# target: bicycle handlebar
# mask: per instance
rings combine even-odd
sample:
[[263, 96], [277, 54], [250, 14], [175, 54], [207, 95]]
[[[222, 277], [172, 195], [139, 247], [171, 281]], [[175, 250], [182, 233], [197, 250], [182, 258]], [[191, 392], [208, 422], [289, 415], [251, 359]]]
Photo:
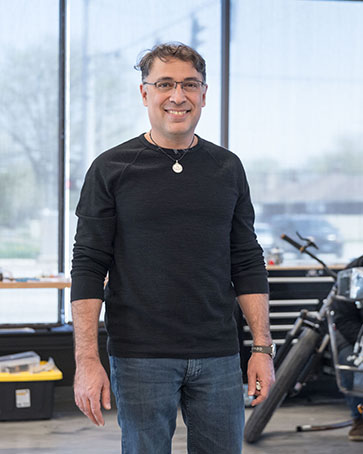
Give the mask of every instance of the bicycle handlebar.
[[290, 244], [297, 249], [302, 253], [305, 253], [311, 257], [322, 265], [327, 274], [334, 278], [335, 281], [337, 277], [337, 274], [329, 268], [328, 267], [323, 261], [314, 255], [314, 254], [307, 250], [308, 245], [304, 246], [294, 240], [287, 235], [282, 233], [281, 237], [282, 239]]
[[304, 252], [305, 248], [300, 244], [291, 238], [287, 235], [282, 233], [281, 238], [284, 240], [289, 243], [294, 247], [300, 251], [300, 252]]

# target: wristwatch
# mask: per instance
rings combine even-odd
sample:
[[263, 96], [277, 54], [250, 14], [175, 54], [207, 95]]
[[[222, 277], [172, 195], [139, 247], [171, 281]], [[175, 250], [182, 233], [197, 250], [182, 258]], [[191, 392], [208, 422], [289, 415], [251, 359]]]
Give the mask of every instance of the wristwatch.
[[270, 355], [270, 356], [273, 360], [276, 354], [276, 344], [274, 343], [270, 344], [272, 345], [266, 346], [252, 345], [251, 349], [251, 353], [264, 353]]

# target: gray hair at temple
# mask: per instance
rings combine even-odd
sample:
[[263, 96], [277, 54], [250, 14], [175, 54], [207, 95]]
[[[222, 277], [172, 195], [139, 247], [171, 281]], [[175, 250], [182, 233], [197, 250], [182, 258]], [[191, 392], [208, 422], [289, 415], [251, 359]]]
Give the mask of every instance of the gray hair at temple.
[[155, 58], [159, 58], [161, 61], [165, 62], [172, 58], [178, 59], [187, 62], [191, 62], [193, 66], [202, 76], [204, 83], [206, 80], [206, 63], [202, 56], [195, 50], [189, 46], [179, 42], [172, 42], [156, 45], [151, 50], [147, 50], [144, 54], [138, 61], [134, 68], [141, 71], [142, 81], [144, 81], [149, 74]]

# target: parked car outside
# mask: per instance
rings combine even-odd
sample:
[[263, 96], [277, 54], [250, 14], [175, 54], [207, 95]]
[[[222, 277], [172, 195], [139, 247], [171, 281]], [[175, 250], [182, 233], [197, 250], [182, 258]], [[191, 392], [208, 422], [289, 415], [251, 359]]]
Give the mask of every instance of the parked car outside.
[[280, 239], [281, 234], [286, 234], [294, 239], [299, 240], [296, 233], [297, 231], [302, 237], [311, 239], [319, 248], [319, 252], [333, 254], [339, 258], [343, 252], [343, 243], [341, 235], [338, 229], [331, 224], [330, 222], [323, 218], [315, 216], [292, 214], [285, 214], [283, 215], [278, 215], [271, 218], [271, 228], [274, 233], [274, 237], [278, 245], [283, 248], [286, 252], [298, 252], [290, 245]]

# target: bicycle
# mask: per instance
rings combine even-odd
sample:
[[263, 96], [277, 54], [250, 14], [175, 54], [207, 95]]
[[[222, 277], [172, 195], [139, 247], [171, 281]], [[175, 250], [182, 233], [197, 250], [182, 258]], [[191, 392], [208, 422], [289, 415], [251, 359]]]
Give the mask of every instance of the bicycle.
[[[341, 381], [341, 373], [345, 371], [356, 373], [363, 378], [363, 371], [356, 367], [340, 365], [338, 361], [338, 356], [335, 338], [334, 323], [331, 312], [331, 308], [334, 300], [339, 298], [350, 304], [358, 302], [363, 305], [363, 255], [351, 263], [343, 270], [336, 273], [310, 251], [309, 247], [318, 247], [309, 239], [303, 238], [298, 234], [299, 238], [305, 241], [305, 245], [300, 244], [286, 235], [282, 234], [281, 238], [289, 243], [303, 253], [307, 254], [322, 265], [327, 274], [334, 278], [334, 284], [318, 312], [313, 313], [306, 310], [302, 310], [293, 327], [287, 335], [284, 343], [279, 349], [275, 359], [276, 377], [275, 381], [266, 400], [259, 405], [255, 407], [245, 426], [245, 441], [252, 444], [257, 441], [275, 411], [282, 403], [292, 389], [297, 394], [320, 361], [324, 352], [330, 344], [338, 388], [345, 394], [363, 396], [363, 387], [350, 390], [343, 387]], [[353, 274], [361, 277], [353, 283]]]

